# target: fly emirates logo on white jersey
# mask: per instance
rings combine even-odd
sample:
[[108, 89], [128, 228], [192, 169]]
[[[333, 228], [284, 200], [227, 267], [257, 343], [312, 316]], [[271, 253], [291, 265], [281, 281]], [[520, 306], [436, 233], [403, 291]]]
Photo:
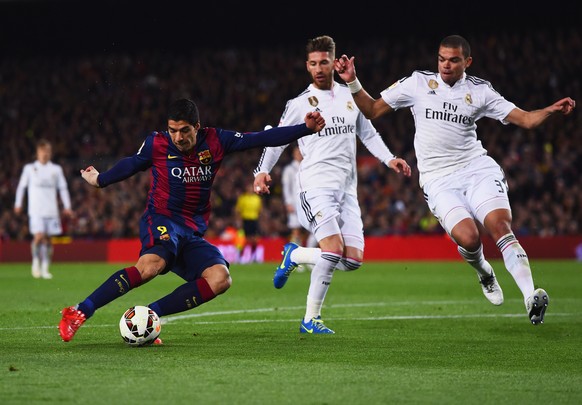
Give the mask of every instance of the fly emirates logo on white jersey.
[[171, 169], [171, 175], [176, 178], [180, 179], [182, 183], [186, 183], [203, 182], [210, 181], [212, 177], [212, 166], [191, 166], [182, 168], [180, 167], [175, 167]]
[[346, 124], [346, 117], [342, 116], [332, 116], [329, 122], [326, 122], [326, 125], [323, 130], [318, 133], [318, 137], [324, 137], [334, 135], [355, 134], [355, 125], [351, 124]]
[[462, 125], [471, 126], [474, 124], [474, 119], [471, 117], [458, 112], [458, 106], [447, 102], [442, 103], [442, 110], [434, 110], [428, 107], [425, 111], [425, 118], [428, 120], [438, 120], [462, 124]]

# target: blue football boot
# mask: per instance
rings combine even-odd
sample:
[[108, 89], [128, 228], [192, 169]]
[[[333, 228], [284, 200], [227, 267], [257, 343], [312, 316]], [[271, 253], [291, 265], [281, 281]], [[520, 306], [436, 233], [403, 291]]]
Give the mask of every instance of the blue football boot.
[[273, 282], [275, 288], [279, 289], [283, 287], [287, 281], [289, 276], [297, 267], [297, 263], [293, 262], [290, 257], [292, 251], [299, 247], [298, 245], [292, 242], [290, 242], [284, 245], [282, 253], [283, 257], [281, 264], [277, 268], [274, 274]]
[[334, 334], [335, 332], [324, 325], [320, 315], [319, 317], [313, 318], [306, 323], [303, 319], [300, 326], [300, 333], [319, 334]]

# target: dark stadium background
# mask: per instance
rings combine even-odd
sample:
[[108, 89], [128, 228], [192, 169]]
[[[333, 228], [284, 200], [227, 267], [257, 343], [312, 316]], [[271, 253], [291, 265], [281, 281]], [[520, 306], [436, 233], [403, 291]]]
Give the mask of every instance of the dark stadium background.
[[517, 30], [533, 33], [547, 27], [580, 26], [580, 13], [574, 2], [558, 2], [541, 6], [529, 1], [390, 1], [386, 2], [366, 1], [352, 1], [342, 8], [340, 2], [216, 1], [147, 0], [143, 1], [127, 0], [80, 1], [62, 0], [0, 0], [0, 31], [2, 48], [30, 52], [77, 52], [91, 50], [101, 51], [159, 47], [193, 47], [204, 45], [251, 47], [268, 44], [276, 45], [282, 42], [293, 42], [326, 32], [339, 41], [357, 38], [364, 40], [372, 36], [388, 36], [396, 38], [434, 35], [435, 41], [450, 33], [473, 34], [490, 31]]
[[[0, 159], [0, 240], [24, 240], [28, 237], [25, 217], [13, 219], [11, 213], [18, 176], [24, 163], [33, 160], [34, 142], [39, 133], [51, 137], [55, 145], [54, 161], [64, 164], [77, 218], [66, 226], [74, 238], [104, 238], [135, 237], [148, 183], [137, 177], [97, 195], [80, 179], [78, 168], [95, 163], [101, 171], [120, 157], [135, 152], [145, 130], [163, 129], [164, 103], [176, 93], [176, 83], [182, 83], [200, 103], [203, 124], [241, 129], [259, 129], [278, 120], [286, 99], [303, 90], [308, 83], [302, 60], [305, 39], [327, 33], [335, 38], [339, 52], [356, 55], [360, 78], [373, 94], [414, 69], [436, 69], [435, 52], [442, 37], [456, 32], [468, 38], [473, 47], [474, 62], [468, 73], [488, 79], [505, 97], [526, 109], [541, 108], [565, 95], [582, 100], [582, 28], [573, 2], [550, 4], [540, 8], [528, 2], [360, 2], [353, 2], [344, 11], [339, 3], [289, 2], [109, 1], [0, 0], [0, 75], [0, 139], [6, 143]], [[515, 187], [510, 188], [517, 234], [542, 236], [582, 234], [582, 139], [579, 106], [571, 117], [557, 119], [542, 129], [527, 132], [489, 120], [480, 120], [478, 134], [490, 145], [490, 153], [505, 167]], [[415, 179], [399, 184], [386, 171], [368, 164], [363, 149], [360, 194], [367, 237], [421, 233], [442, 233], [427, 209]], [[226, 200], [247, 181], [258, 156], [247, 154], [233, 159], [226, 178], [219, 179], [209, 236], [216, 236], [234, 220]], [[413, 163], [410, 114], [403, 112], [374, 123], [392, 148]], [[264, 235], [280, 235], [284, 228], [284, 208], [276, 194], [264, 199], [268, 206], [261, 224]], [[548, 166], [544, 159], [548, 140], [554, 142], [553, 161], [542, 185], [534, 182]], [[163, 83], [150, 87], [149, 74]], [[259, 89], [265, 80], [276, 88]], [[228, 60], [227, 50], [241, 51]], [[110, 110], [103, 106], [104, 98], [114, 105]], [[287, 156], [283, 156], [278, 165], [281, 169]]]

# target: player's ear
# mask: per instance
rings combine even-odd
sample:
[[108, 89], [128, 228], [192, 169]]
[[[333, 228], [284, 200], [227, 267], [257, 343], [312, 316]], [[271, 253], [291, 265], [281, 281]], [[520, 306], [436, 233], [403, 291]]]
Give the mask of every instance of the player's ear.
[[199, 130], [201, 126], [200, 122], [198, 122], [194, 124], [194, 130], [197, 131]]
[[470, 55], [466, 60], [465, 70], [466, 69], [472, 64], [472, 58]]

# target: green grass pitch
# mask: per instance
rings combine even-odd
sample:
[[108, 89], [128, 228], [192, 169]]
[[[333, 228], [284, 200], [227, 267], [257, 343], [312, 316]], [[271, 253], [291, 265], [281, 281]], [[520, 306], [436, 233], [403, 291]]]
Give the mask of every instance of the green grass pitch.
[[0, 263], [0, 404], [144, 404], [155, 403], [186, 404], [581, 404], [582, 400], [582, 263], [573, 261], [533, 261], [534, 282], [549, 291], [550, 303], [544, 325], [532, 326], [526, 317], [522, 295], [501, 262], [493, 262], [506, 302], [496, 308], [483, 297], [474, 269], [462, 262], [425, 262], [366, 263], [356, 272], [336, 272], [323, 309], [323, 320], [337, 334], [317, 336], [299, 334], [299, 321], [303, 314], [310, 273], [294, 273], [281, 291], [272, 286], [274, 264], [232, 265], [233, 287], [204, 306], [165, 318], [161, 332], [165, 345], [135, 348], [124, 345], [118, 331], [118, 322], [125, 309], [133, 305], [144, 305], [172, 291], [182, 281], [171, 273], [158, 278], [98, 310], [69, 343], [61, 342], [57, 329], [61, 308], [81, 301], [121, 265], [89, 263], [53, 263], [53, 280], [33, 280], [28, 263]]

